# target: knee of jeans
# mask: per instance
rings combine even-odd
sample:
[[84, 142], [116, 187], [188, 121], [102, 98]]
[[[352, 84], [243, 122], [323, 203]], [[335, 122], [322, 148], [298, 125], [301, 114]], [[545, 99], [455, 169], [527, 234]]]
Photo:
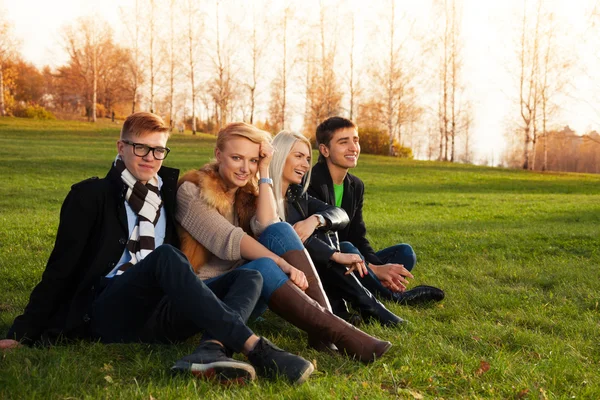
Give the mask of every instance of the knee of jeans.
[[291, 234], [292, 232], [296, 233], [295, 232], [293, 228], [289, 223], [285, 222], [278, 222], [268, 226], [264, 231], [263, 233], [267, 233], [277, 235], [282, 235]]
[[266, 257], [255, 260], [255, 269], [260, 271], [264, 281], [270, 280], [270, 278], [279, 279], [287, 279], [287, 276], [272, 259]]
[[402, 255], [403, 262], [406, 269], [410, 271], [415, 265], [417, 260], [415, 250], [408, 244], [399, 244], [395, 246], [397, 253]]
[[165, 259], [165, 262], [161, 262], [157, 263], [159, 267], [162, 265], [169, 269], [173, 269], [182, 267], [186, 269], [192, 269], [186, 257], [180, 250], [173, 246], [169, 244], [163, 244], [155, 249], [151, 254], [153, 254], [160, 259]]
[[343, 253], [347, 253], [360, 254], [360, 252], [352, 243], [347, 241], [344, 241], [340, 243], [340, 251]]
[[180, 250], [173, 246], [169, 244], [163, 244], [159, 246], [152, 252], [156, 252], [159, 255], [178, 255], [178, 256], [182, 254]]
[[269, 226], [261, 235], [259, 238], [259, 242], [273, 252], [279, 255], [281, 255], [290, 250], [300, 250], [305, 247], [291, 225], [286, 222], [279, 222]]
[[280, 270], [280, 269], [275, 262], [271, 258], [263, 257], [255, 260], [256, 268], [259, 271], [263, 272], [263, 271], [267, 272], [275, 269]]
[[170, 245], [166, 244], [160, 246], [153, 250], [150, 254], [154, 256], [154, 257], [158, 257], [159, 259], [165, 257], [170, 258], [171, 256], [176, 255], [178, 250], [174, 247]]
[[259, 288], [263, 286], [263, 277], [260, 271], [240, 268], [237, 268], [229, 273], [235, 273], [237, 279], [242, 279], [249, 284], [253, 285]]

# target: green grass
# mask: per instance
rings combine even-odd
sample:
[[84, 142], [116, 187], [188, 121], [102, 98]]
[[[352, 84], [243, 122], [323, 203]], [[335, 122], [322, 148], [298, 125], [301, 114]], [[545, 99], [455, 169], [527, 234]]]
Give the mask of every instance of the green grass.
[[[318, 368], [308, 383], [298, 387], [262, 380], [245, 387], [225, 387], [168, 373], [171, 363], [194, 348], [193, 340], [179, 346], [78, 344], [47, 349], [23, 348], [0, 355], [0, 398], [156, 398], [236, 398], [366, 399], [389, 398], [527, 398], [600, 398], [600, 295], [600, 175], [536, 173], [430, 162], [410, 161], [363, 155], [355, 173], [366, 182], [365, 215], [371, 241], [377, 249], [400, 242], [411, 243], [418, 255], [414, 284], [430, 284], [444, 288], [448, 297], [433, 307], [413, 308], [387, 304], [390, 309], [411, 323], [398, 329], [369, 325], [364, 330], [394, 343], [393, 349], [382, 359], [368, 366], [306, 349], [305, 335], [268, 312], [265, 321], [250, 326], [285, 348], [315, 362]], [[114, 156], [119, 126], [103, 122], [96, 125], [61, 121], [32, 121], [0, 118], [0, 336], [4, 336], [14, 318], [22, 312], [32, 288], [39, 280], [54, 242], [60, 206], [71, 184], [91, 176], [104, 176]], [[169, 142], [172, 151], [165, 164], [185, 170], [198, 167], [211, 159], [214, 137], [203, 135], [174, 135]]]

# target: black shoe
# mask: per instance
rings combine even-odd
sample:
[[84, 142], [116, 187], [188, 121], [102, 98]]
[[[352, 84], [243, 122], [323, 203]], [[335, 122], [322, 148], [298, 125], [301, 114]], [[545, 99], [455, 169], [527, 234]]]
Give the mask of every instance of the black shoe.
[[271, 378], [275, 378], [280, 375], [288, 379], [291, 383], [300, 384], [307, 380], [314, 370], [314, 366], [310, 362], [299, 356], [294, 355], [283, 350], [277, 347], [266, 339], [261, 337], [253, 350], [248, 354], [248, 358], [251, 363], [256, 369], [259, 375]]
[[[353, 309], [359, 313], [361, 319], [365, 321], [371, 319], [375, 320], [385, 326], [398, 326], [405, 322], [403, 319], [397, 316], [390, 311], [380, 302], [363, 286], [358, 278], [353, 274], [346, 275], [346, 269], [339, 265], [335, 264], [329, 268], [324, 269], [320, 271], [322, 282], [336, 295], [329, 297], [341, 298], [351, 305]], [[336, 306], [332, 303], [333, 312], [341, 318], [354, 325], [358, 324], [361, 320], [350, 321], [350, 315], [346, 306], [343, 302]]]
[[250, 364], [233, 359], [227, 356], [226, 349], [221, 345], [217, 343], [207, 341], [200, 344], [193, 353], [177, 361], [171, 369], [173, 372], [188, 372], [197, 377], [208, 378], [215, 378], [221, 381], [241, 383], [255, 379], [256, 374], [254, 369]]
[[421, 285], [404, 292], [397, 292], [392, 294], [394, 302], [404, 305], [418, 305], [430, 302], [435, 302], [443, 300], [445, 296], [444, 291], [438, 288], [424, 285]]
[[372, 304], [367, 305], [361, 304], [359, 309], [359, 313], [363, 320], [373, 320], [379, 322], [381, 325], [391, 327], [399, 326], [407, 322], [390, 311], [379, 301], [375, 300]]

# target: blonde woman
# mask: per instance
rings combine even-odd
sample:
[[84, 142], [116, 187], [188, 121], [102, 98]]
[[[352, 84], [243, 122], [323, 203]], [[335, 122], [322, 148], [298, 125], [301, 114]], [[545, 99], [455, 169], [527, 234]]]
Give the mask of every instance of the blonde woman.
[[[270, 134], [248, 124], [242, 123], [232, 123], [223, 128], [218, 135], [215, 151], [215, 161], [197, 170], [186, 173], [181, 179], [177, 195], [178, 207], [176, 218], [180, 226], [181, 247], [202, 280], [209, 280], [236, 268], [258, 269], [263, 278], [261, 299], [272, 311], [308, 333], [313, 344], [319, 343], [330, 350], [329, 342], [361, 361], [370, 362], [384, 354], [391, 347], [391, 343], [374, 338], [333, 315], [327, 307], [326, 301], [310, 259], [305, 255], [302, 243], [290, 225], [284, 222], [278, 222], [272, 185], [272, 181], [269, 177], [269, 167], [273, 154]], [[310, 298], [303, 290], [311, 292], [322, 304]]]
[[[298, 133], [283, 131], [275, 136], [273, 143], [275, 151], [270, 167], [270, 175], [273, 180], [278, 217], [292, 224], [315, 264], [319, 275], [331, 303], [335, 305], [340, 303], [342, 299], [351, 304], [363, 319], [374, 319], [384, 325], [391, 326], [400, 324], [404, 321], [385, 308], [360, 282], [352, 272], [356, 270], [361, 277], [368, 273], [364, 263], [359, 255], [340, 252], [336, 231], [345, 227], [350, 222], [344, 209], [329, 205], [311, 196], [306, 193], [310, 181], [311, 163], [311, 148], [309, 140], [304, 136]], [[339, 312], [340, 317], [356, 322], [347, 312]], [[345, 307], [334, 307], [334, 311], [343, 310]]]

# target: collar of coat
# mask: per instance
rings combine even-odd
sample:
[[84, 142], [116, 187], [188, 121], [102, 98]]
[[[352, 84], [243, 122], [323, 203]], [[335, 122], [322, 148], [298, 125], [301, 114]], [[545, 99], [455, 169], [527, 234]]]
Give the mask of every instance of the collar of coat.
[[[217, 163], [210, 163], [200, 169], [187, 172], [180, 178], [178, 186], [185, 182], [190, 182], [198, 186], [200, 199], [210, 207], [215, 209], [229, 221], [237, 220], [237, 224], [248, 234], [252, 236], [250, 221], [256, 212], [256, 200], [258, 193], [256, 179], [252, 179], [247, 185], [237, 190], [234, 203], [232, 204], [227, 193], [227, 186], [219, 174]], [[196, 272], [208, 261], [210, 253], [186, 231], [178, 225], [178, 231], [181, 243], [181, 250], [187, 257]]]

